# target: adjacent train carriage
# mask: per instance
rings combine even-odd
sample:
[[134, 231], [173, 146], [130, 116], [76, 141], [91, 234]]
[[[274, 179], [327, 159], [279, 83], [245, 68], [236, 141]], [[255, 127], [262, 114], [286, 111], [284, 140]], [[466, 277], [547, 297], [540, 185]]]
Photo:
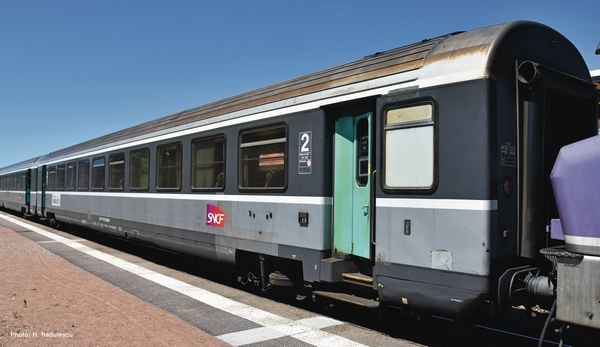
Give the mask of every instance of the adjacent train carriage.
[[42, 157], [38, 157], [0, 169], [0, 207], [20, 212], [24, 216], [30, 216], [35, 214], [35, 208], [38, 206], [42, 207], [44, 204], [41, 185], [45, 178], [38, 169], [38, 165], [41, 161]]
[[551, 242], [545, 228], [558, 214], [548, 176], [560, 147], [597, 134], [597, 95], [581, 55], [566, 38], [546, 26], [531, 22], [514, 22], [435, 38], [365, 57], [360, 60], [280, 83], [153, 121], [52, 153], [31, 168], [47, 181], [37, 184], [35, 213], [52, 221], [76, 224], [166, 248], [236, 265], [242, 281], [267, 290], [273, 286], [292, 286], [301, 291], [308, 284], [315, 294], [354, 301], [360, 298], [346, 294], [355, 288], [372, 302], [461, 316], [467, 314], [484, 301], [507, 296], [498, 280], [505, 272], [538, 261], [539, 249]]

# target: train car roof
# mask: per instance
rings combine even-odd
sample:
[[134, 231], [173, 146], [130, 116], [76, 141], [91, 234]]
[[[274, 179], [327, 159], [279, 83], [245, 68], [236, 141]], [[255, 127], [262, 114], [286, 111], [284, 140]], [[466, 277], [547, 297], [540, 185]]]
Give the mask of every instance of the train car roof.
[[0, 175], [4, 174], [8, 174], [23, 171], [40, 165], [45, 157], [46, 156], [41, 156], [33, 158], [27, 160], [1, 168], [0, 169]]
[[579, 53], [571, 43], [554, 30], [535, 22], [519, 21], [463, 32], [459, 32], [424, 40], [408, 45], [382, 52], [375, 53], [358, 60], [251, 91], [167, 116], [119, 131], [48, 154], [45, 160], [54, 162], [75, 155], [98, 150], [119, 144], [127, 143], [161, 134], [173, 132], [186, 128], [191, 128], [210, 122], [253, 113], [296, 105], [304, 102], [342, 93], [350, 94], [368, 88], [368, 81], [393, 76], [404, 76], [404, 81], [409, 80], [426, 79], [435, 80], [435, 84], [447, 84], [478, 78], [494, 78], [495, 61], [502, 55], [513, 54], [520, 49], [529, 50], [542, 45], [526, 38], [525, 32], [534, 32], [534, 38], [565, 42], [572, 47], [569, 52], [573, 55], [578, 55], [580, 62], [575, 61], [571, 58], [560, 67], [575, 75], [582, 75], [581, 63], [588, 77], [589, 73]]

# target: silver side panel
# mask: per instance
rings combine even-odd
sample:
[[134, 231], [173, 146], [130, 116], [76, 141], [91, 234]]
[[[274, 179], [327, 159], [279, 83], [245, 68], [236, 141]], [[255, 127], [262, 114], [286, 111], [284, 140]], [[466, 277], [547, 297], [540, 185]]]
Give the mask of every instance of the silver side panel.
[[[174, 244], [178, 250], [192, 252], [196, 249], [208, 258], [231, 263], [235, 262], [235, 252], [239, 249], [264, 254], [302, 260], [310, 254], [330, 250], [331, 198], [321, 197], [284, 197], [235, 195], [151, 194], [117, 193], [49, 192], [47, 199], [47, 211], [56, 214], [57, 219], [65, 218], [77, 223], [122, 236], [135, 237], [172, 249]], [[211, 209], [208, 205], [217, 206], [224, 216], [223, 226], [210, 225], [208, 218]], [[308, 213], [309, 221], [306, 226], [300, 224], [298, 218], [299, 212]], [[300, 249], [293, 253], [289, 248]]]
[[377, 199], [377, 221], [376, 262], [387, 264], [398, 264], [429, 268], [482, 276], [489, 275], [490, 269], [490, 231], [496, 208], [496, 201], [472, 200], [399, 199]]
[[26, 195], [24, 191], [0, 191], [0, 205], [12, 210], [19, 211], [26, 206], [25, 201], [26, 203]]

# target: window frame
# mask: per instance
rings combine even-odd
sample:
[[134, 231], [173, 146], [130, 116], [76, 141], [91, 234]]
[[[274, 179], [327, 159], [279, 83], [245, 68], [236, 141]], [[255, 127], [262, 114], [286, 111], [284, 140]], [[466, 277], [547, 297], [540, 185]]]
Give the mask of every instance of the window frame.
[[[244, 129], [239, 132], [238, 153], [238, 171], [237, 178], [239, 191], [245, 191], [282, 192], [286, 191], [288, 186], [289, 164], [289, 130], [287, 124], [282, 123], [250, 129]], [[249, 181], [250, 177], [244, 177], [245, 162], [265, 160], [270, 161], [278, 160], [279, 158], [283, 158], [283, 164], [281, 165], [282, 173], [281, 177], [283, 184], [275, 186], [267, 186], [268, 182], [267, 176], [269, 172], [265, 173], [265, 183], [256, 186], [248, 185], [244, 185], [244, 181]], [[260, 156], [251, 158], [244, 158], [244, 150], [251, 148], [258, 148], [262, 146], [276, 145], [283, 142], [283, 155], [280, 157], [272, 157], [260, 158]], [[268, 132], [280, 130], [280, 128], [283, 132], [283, 137], [277, 137], [269, 138]], [[244, 141], [245, 136], [259, 138], [249, 141]], [[261, 176], [260, 168], [256, 170], [257, 178]], [[261, 139], [260, 133], [264, 133], [262, 137], [267, 137], [267, 139]], [[274, 152], [275, 155], [280, 152]]]
[[66, 181], [65, 186], [65, 190], [72, 191], [76, 190], [77, 184], [77, 162], [72, 161], [74, 162], [69, 162], [66, 164], [66, 168], [65, 175]]
[[[150, 186], [150, 182], [151, 152], [149, 147], [145, 147], [143, 148], [135, 149], [130, 151], [129, 154], [130, 161], [129, 164], [129, 189], [132, 191], [148, 191]], [[147, 154], [147, 166], [144, 168], [139, 166], [140, 170], [137, 170], [139, 165], [137, 165], [139, 158], [133, 153], [143, 152], [144, 150]], [[142, 182], [144, 173], [146, 176], [146, 182], [145, 186], [133, 186], [134, 182]]]
[[[125, 187], [125, 176], [126, 162], [125, 153], [122, 152], [109, 155], [108, 166], [108, 174], [109, 178], [108, 183], [108, 189], [111, 191], [123, 191]], [[120, 182], [116, 182], [117, 179]]]
[[63, 191], [65, 190], [66, 172], [66, 168], [65, 163], [60, 164], [56, 165], [56, 186], [55, 190], [59, 191]]
[[[428, 195], [434, 193], [437, 189], [439, 181], [439, 127], [437, 102], [432, 98], [421, 98], [423, 99], [413, 100], [407, 102], [397, 103], [387, 105], [382, 109], [381, 120], [381, 144], [382, 148], [381, 155], [381, 185], [384, 192], [389, 193], [416, 194]], [[432, 131], [432, 155], [432, 160], [431, 164], [432, 168], [432, 173], [431, 185], [427, 186], [392, 186], [388, 185], [387, 176], [387, 169], [388, 165], [387, 158], [387, 141], [392, 131], [397, 131], [408, 130], [431, 127]], [[427, 105], [431, 107], [431, 117], [426, 119], [409, 120], [402, 122], [388, 123], [387, 116], [389, 111], [400, 109], [405, 109]]]
[[[77, 190], [82, 191], [88, 191], [90, 187], [90, 159], [82, 159], [77, 162]], [[85, 182], [85, 186], [83, 185]], [[82, 169], [85, 168], [85, 170]]]
[[[94, 191], [104, 191], [106, 187], [106, 157], [104, 156], [93, 157], [91, 164], [92, 165], [91, 172], [92, 179], [91, 184], [93, 192]], [[102, 172], [101, 170], [102, 177], [101, 175], [102, 181], [102, 187], [97, 186], [96, 184], [97, 176], [97, 172], [100, 173], [99, 169], [98, 171], [94, 169], [101, 166], [96, 164], [97, 159], [98, 160], [102, 160]]]
[[[168, 144], [160, 145], [156, 146], [156, 180], [155, 185], [156, 191], [162, 192], [165, 191], [181, 191], [183, 184], [182, 180], [183, 166], [183, 152], [184, 150], [182, 142], [173, 142]], [[176, 152], [177, 156], [176, 160], [175, 165], [162, 165], [162, 157], [161, 150], [170, 147], [175, 147], [179, 149]], [[172, 168], [176, 169], [175, 176], [178, 186], [161, 186], [164, 174], [162, 170], [167, 169], [167, 181], [171, 181], [169, 177], [171, 173], [168, 171]]]
[[[191, 147], [190, 174], [190, 187], [192, 191], [223, 191], [225, 188], [226, 163], [227, 139], [224, 134], [220, 134], [216, 135], [199, 138], [196, 138], [191, 141]], [[197, 163], [196, 149], [195, 144], [211, 141], [215, 144], [214, 148], [217, 147], [215, 140], [217, 139], [221, 139], [222, 153], [222, 161], [209, 161]], [[213, 174], [215, 184], [212, 186], [195, 186], [196, 180], [196, 171], [199, 166], [211, 166], [213, 169], [221, 166], [222, 170], [216, 170], [221, 172], [215, 176]], [[219, 176], [221, 176], [222, 184], [218, 185]]]
[[50, 165], [52, 166], [47, 166], [46, 178], [47, 182], [46, 186], [46, 190], [50, 191], [54, 191], [56, 188], [56, 166], [54, 165]]

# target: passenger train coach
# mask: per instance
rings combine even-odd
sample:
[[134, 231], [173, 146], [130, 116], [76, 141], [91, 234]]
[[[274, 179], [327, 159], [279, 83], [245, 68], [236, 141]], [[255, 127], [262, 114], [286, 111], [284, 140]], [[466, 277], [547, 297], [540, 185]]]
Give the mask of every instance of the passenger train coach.
[[290, 286], [319, 295], [357, 302], [362, 294], [373, 305], [383, 304], [465, 317], [486, 300], [512, 305], [511, 286], [504, 283], [503, 275], [526, 265], [545, 271], [551, 266], [540, 257], [539, 249], [560, 242], [551, 240], [546, 228], [558, 213], [549, 177], [560, 147], [596, 135], [598, 96], [583, 58], [573, 45], [556, 31], [537, 23], [520, 21], [442, 36], [367, 56], [362, 59], [158, 119], [60, 150], [0, 170], [1, 206], [56, 223], [74, 224], [180, 252], [235, 265], [242, 280], [266, 290], [274, 286]]

